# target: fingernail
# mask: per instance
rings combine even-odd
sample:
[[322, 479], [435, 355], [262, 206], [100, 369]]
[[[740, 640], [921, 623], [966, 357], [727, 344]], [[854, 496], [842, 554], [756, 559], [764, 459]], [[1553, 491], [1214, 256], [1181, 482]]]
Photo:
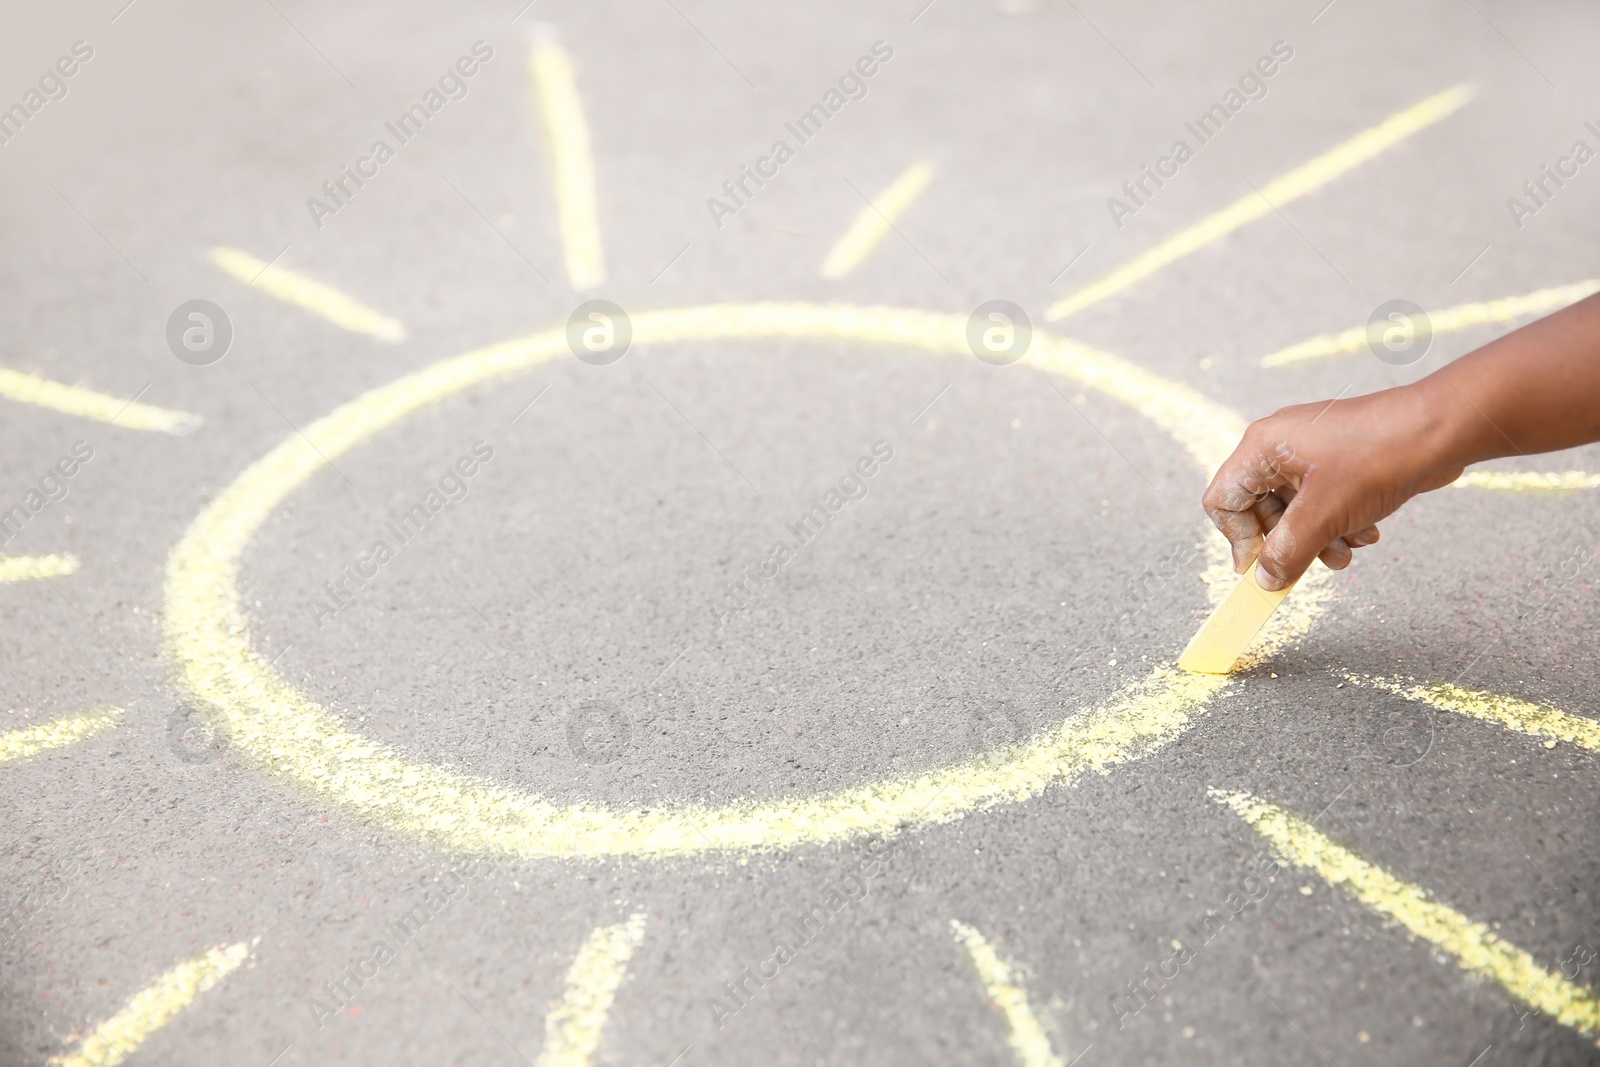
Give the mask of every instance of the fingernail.
[[1259, 587], [1267, 591], [1277, 591], [1283, 589], [1287, 583], [1272, 574], [1263, 567], [1257, 567], [1256, 580]]

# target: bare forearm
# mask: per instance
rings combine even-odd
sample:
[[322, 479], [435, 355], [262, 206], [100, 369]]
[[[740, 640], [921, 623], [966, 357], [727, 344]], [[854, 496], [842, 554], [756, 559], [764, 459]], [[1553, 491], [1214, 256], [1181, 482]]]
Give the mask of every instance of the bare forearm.
[[1478, 349], [1412, 386], [1426, 398], [1426, 407], [1440, 413], [1441, 459], [1447, 464], [1464, 465], [1495, 458], [1560, 450], [1600, 440], [1600, 293]]

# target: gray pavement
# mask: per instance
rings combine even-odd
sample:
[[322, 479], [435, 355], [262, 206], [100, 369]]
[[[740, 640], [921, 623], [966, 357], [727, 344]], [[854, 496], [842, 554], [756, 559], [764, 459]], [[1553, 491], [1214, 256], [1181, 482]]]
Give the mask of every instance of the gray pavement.
[[[1600, 717], [1594, 646], [1600, 489], [1538, 496], [1451, 488], [1414, 503], [1331, 586], [1338, 599], [1309, 634], [1230, 687], [1185, 733], [1141, 759], [954, 820], [838, 842], [681, 856], [512, 860], [415, 838], [292, 784], [219, 734], [211, 745], [163, 633], [167, 558], [201, 510], [260, 457], [342, 403], [455, 354], [564, 324], [580, 301], [601, 296], [630, 313], [755, 300], [887, 305], [965, 316], [983, 300], [1013, 300], [1041, 327], [1126, 358], [1249, 418], [1285, 404], [1410, 381], [1506, 327], [1439, 334], [1420, 363], [1396, 368], [1365, 354], [1263, 371], [1263, 354], [1358, 324], [1391, 298], [1440, 309], [1600, 277], [1600, 162], [1583, 166], [1518, 227], [1505, 203], [1600, 125], [1595, 11], [1575, 3], [1131, 5], [1060, 1], [715, 6], [704, 2], [355, 5], [118, 1], [6, 8], [0, 40], [0, 105], [18, 101], [81, 40], [93, 53], [0, 149], [0, 366], [205, 418], [191, 435], [147, 432], [0, 398], [0, 508], [19, 501], [81, 440], [94, 455], [0, 552], [75, 555], [76, 574], [0, 585], [5, 731], [111, 704], [126, 710], [109, 732], [0, 766], [5, 939], [0, 948], [0, 1064], [37, 1064], [72, 1051], [168, 970], [216, 945], [249, 944], [250, 960], [138, 1042], [131, 1064], [509, 1064], [538, 1061], [573, 959], [594, 929], [646, 916], [592, 1063], [1032, 1064], [950, 924], [970, 924], [1009, 962], [1057, 1063], [1577, 1064], [1599, 1061], [1591, 1035], [1535, 1010], [1306, 869], [1284, 869], [1135, 1014], [1127, 991], [1272, 853], [1208, 788], [1250, 790], [1559, 970], [1600, 936], [1591, 754], [1346, 683], [1348, 673], [1448, 682]], [[253, 644], [297, 690], [412, 760], [568, 805], [657, 810], [828, 794], [949, 765], [1046, 733], [1172, 661], [1208, 611], [1194, 529], [1204, 475], [1166, 433], [1129, 408], [1033, 370], [844, 341], [735, 339], [636, 346], [609, 367], [564, 357], [433, 405], [343, 456], [272, 511], [245, 551], [240, 584]], [[1364, 165], [1061, 323], [1044, 322], [1049, 304], [1360, 130], [1461, 82], [1477, 86], [1473, 102]], [[536, 23], [571, 53], [591, 143], [607, 281], [581, 294], [568, 283], [549, 160], [533, 111], [526, 56]], [[407, 339], [387, 345], [228, 278], [207, 257], [219, 245], [282, 263], [404, 323]], [[1294, 51], [1245, 108], [1118, 228], [1106, 204], [1281, 40]], [[881, 40], [894, 51], [850, 101], [719, 228], [705, 205]], [[316, 220], [306, 204], [480, 40], [493, 56], [334, 213]], [[726, 589], [879, 442], [893, 452], [823, 532], [727, 619]], [[326, 590], [480, 441], [494, 450], [447, 505], [329, 619]], [[934, 180], [857, 270], [825, 281], [817, 268], [864, 204], [919, 159]], [[223, 307], [234, 337], [220, 361], [193, 367], [168, 350], [168, 316], [194, 298]], [[424, 901], [432, 919], [332, 1017], [314, 1003]], [[746, 979], [802, 916], [871, 861], [874, 874], [762, 985]], [[1508, 471], [1600, 471], [1600, 448], [1498, 465]], [[1176, 559], [1131, 624], [1129, 584]]]

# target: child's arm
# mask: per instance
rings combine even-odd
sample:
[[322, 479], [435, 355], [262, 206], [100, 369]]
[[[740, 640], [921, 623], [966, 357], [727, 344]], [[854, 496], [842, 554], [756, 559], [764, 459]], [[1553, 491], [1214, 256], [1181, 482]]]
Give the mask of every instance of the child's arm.
[[1207, 513], [1232, 544], [1236, 570], [1243, 571], [1259, 552], [1258, 580], [1264, 588], [1277, 589], [1299, 578], [1317, 556], [1334, 569], [1349, 565], [1352, 549], [1378, 541], [1376, 524], [1416, 494], [1449, 485], [1469, 464], [1497, 457], [1554, 451], [1600, 440], [1600, 297], [1599, 293], [1476, 350], [1415, 383], [1351, 399], [1289, 407], [1251, 424], [1239, 445], [1213, 478], [1201, 501]]

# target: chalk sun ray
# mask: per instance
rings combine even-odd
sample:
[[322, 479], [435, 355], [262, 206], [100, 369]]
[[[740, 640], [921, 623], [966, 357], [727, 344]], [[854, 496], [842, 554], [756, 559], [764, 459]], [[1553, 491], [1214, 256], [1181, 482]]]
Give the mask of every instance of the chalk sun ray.
[[219, 247], [212, 250], [211, 259], [214, 265], [237, 281], [292, 306], [297, 307], [351, 332], [364, 334], [389, 343], [398, 343], [406, 338], [406, 330], [400, 322], [365, 305], [331, 286], [273, 263], [269, 264], [241, 250]]
[[1472, 718], [1543, 740], [1551, 746], [1559, 742], [1571, 744], [1588, 752], [1600, 753], [1600, 721], [1567, 712], [1553, 706], [1506, 695], [1474, 690], [1449, 683], [1420, 683], [1395, 679], [1362, 677], [1347, 674], [1346, 679], [1357, 685], [1370, 685], [1438, 710]]
[[77, 572], [80, 565], [79, 560], [71, 554], [51, 554], [47, 555], [0, 557], [0, 584], [69, 576]]
[[647, 917], [639, 912], [624, 923], [596, 928], [584, 943], [567, 972], [562, 998], [546, 1016], [544, 1045], [537, 1062], [537, 1067], [592, 1067], [616, 994], [626, 976], [627, 965], [643, 937]]
[[[1600, 280], [1591, 279], [1572, 284], [1542, 289], [1531, 293], [1487, 301], [1466, 303], [1427, 313], [1428, 324], [1433, 334], [1458, 332], [1482, 326], [1509, 323], [1519, 318], [1545, 315], [1570, 305], [1600, 290]], [[1368, 327], [1352, 327], [1337, 334], [1322, 334], [1276, 351], [1262, 358], [1261, 367], [1280, 368], [1369, 350]]]
[[1066, 1061], [1053, 1051], [1047, 1035], [1030, 1002], [1024, 984], [1011, 966], [976, 927], [951, 919], [951, 927], [956, 939], [965, 949], [994, 1008], [1006, 1022], [1008, 1043], [1019, 1067], [1066, 1067]]
[[544, 28], [536, 35], [528, 61], [535, 112], [538, 116], [556, 204], [558, 226], [563, 243], [565, 265], [571, 287], [582, 292], [600, 285], [606, 277], [599, 224], [595, 174], [590, 135], [577, 86], [574, 61], [548, 28]]
[[0, 733], [0, 763], [26, 759], [47, 751], [68, 746], [92, 738], [116, 725], [124, 712], [122, 708], [111, 706], [98, 706], [76, 714]]
[[1450, 485], [1455, 488], [1467, 488], [1538, 495], [1562, 495], [1582, 490], [1600, 488], [1600, 474], [1578, 471], [1569, 471], [1545, 473], [1535, 472], [1508, 472], [1485, 470], [1466, 472]]
[[1432, 96], [1359, 133], [1334, 148], [1276, 178], [1261, 188], [1162, 242], [1102, 278], [1062, 298], [1048, 309], [1045, 316], [1050, 321], [1060, 320], [1122, 292], [1161, 269], [1293, 201], [1313, 193], [1340, 176], [1453, 113], [1472, 97], [1472, 88], [1462, 84]]
[[1305, 821], [1247, 792], [1212, 789], [1209, 794], [1220, 804], [1232, 809], [1287, 862], [1320, 875], [1329, 885], [1345, 890], [1364, 906], [1401, 924], [1408, 932], [1454, 957], [1461, 970], [1497, 984], [1515, 999], [1569, 1027], [1590, 1040], [1600, 1042], [1600, 995], [1546, 969], [1531, 955], [1498, 935], [1487, 924], [1472, 919], [1438, 900], [1422, 887], [1405, 881], [1336, 842]]
[[864, 207], [829, 252], [820, 269], [820, 277], [827, 279], [838, 279], [846, 276], [867, 259], [894, 227], [894, 223], [908, 210], [933, 179], [933, 166], [923, 160], [912, 165]]
[[73, 1050], [53, 1057], [48, 1061], [51, 1067], [116, 1067], [139, 1049], [150, 1036], [168, 1024], [193, 1003], [200, 995], [216, 986], [250, 958], [253, 943], [242, 942], [212, 948], [170, 969], [132, 997], [123, 1008], [94, 1027]]
[[153, 406], [6, 368], [0, 368], [0, 397], [27, 404], [128, 429], [183, 435], [196, 430], [204, 420], [199, 415]]

